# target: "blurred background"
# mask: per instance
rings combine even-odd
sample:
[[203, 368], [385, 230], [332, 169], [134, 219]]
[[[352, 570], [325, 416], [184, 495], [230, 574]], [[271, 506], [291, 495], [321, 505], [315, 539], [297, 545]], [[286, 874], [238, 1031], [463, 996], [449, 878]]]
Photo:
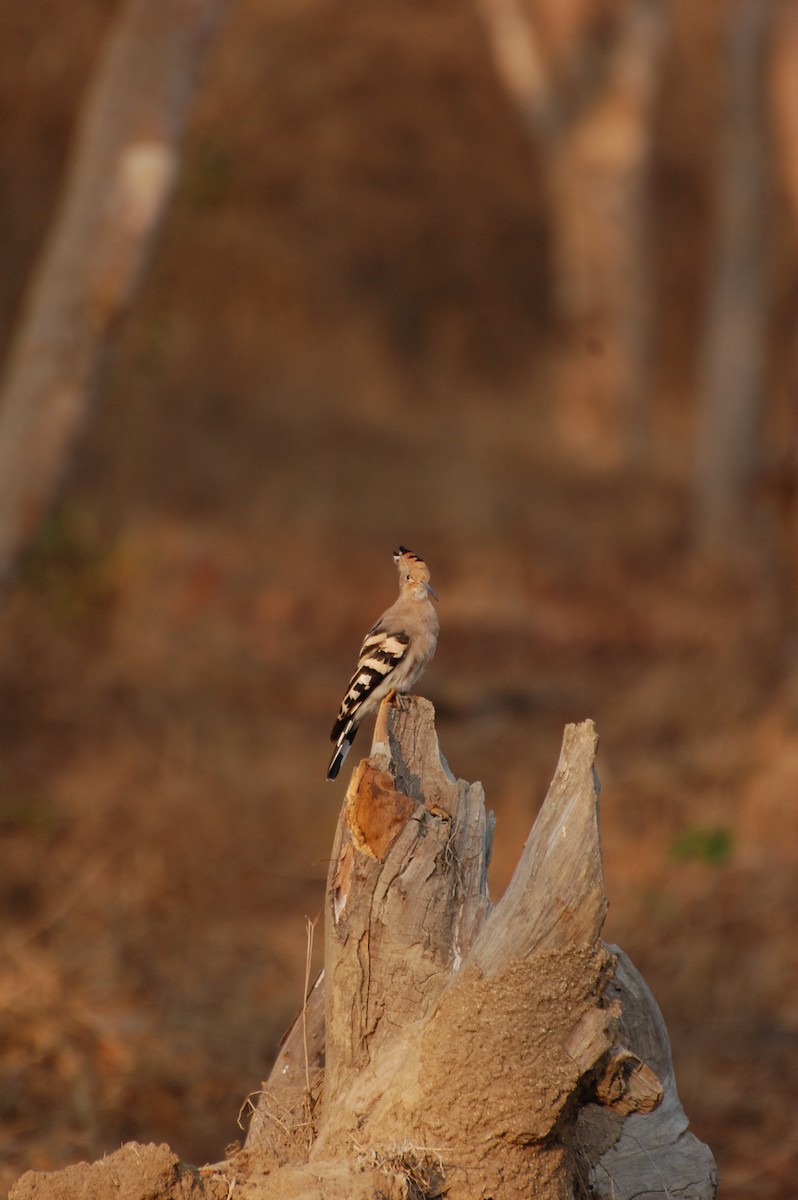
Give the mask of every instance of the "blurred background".
[[[105, 308], [94, 279], [79, 306], [50, 312], [50, 340], [19, 351], [46, 299], [48, 238], [64, 217], [64, 189], [93, 150], [91, 119], [125, 128], [112, 68], [127, 54], [123, 94], [148, 93], [170, 30], [146, 37], [148, 0], [34, 0], [0, 9], [0, 348], [10, 365], [0, 403], [9, 413], [20, 396], [20, 362], [53, 360], [75, 396], [69, 429], [44, 395], [38, 432], [27, 441], [0, 415], [0, 516], [8, 532], [0, 624], [0, 1182], [113, 1150], [124, 1140], [167, 1141], [188, 1162], [214, 1161], [239, 1136], [238, 1109], [259, 1084], [302, 1001], [307, 923], [321, 912], [326, 864], [346, 779], [326, 784], [329, 730], [364, 631], [396, 595], [391, 552], [400, 541], [428, 560], [440, 599], [441, 643], [419, 689], [435, 703], [442, 749], [456, 775], [482, 780], [498, 821], [491, 893], [501, 895], [555, 768], [564, 723], [591, 717], [599, 725], [608, 939], [622, 944], [653, 988], [670, 1031], [681, 1097], [695, 1132], [714, 1149], [728, 1200], [794, 1198], [798, 1176], [798, 659], [796, 653], [798, 182], [798, 4], [793, 0], [392, 0], [216, 0], [218, 24], [187, 54], [189, 84], [163, 104], [178, 158], [170, 199], [131, 235], [137, 285]], [[76, 287], [114, 204], [101, 192], [60, 283]], [[78, 329], [89, 336], [90, 370], [68, 365]], [[204, 21], [201, 0], [180, 0], [174, 21]], [[35, 499], [20, 507], [18, 477], [38, 481]]]

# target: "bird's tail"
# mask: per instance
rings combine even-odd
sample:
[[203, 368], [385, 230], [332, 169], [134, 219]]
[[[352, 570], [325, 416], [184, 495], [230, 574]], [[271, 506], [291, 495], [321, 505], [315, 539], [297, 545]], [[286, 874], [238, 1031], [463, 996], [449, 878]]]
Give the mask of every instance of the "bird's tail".
[[342, 736], [339, 740], [328, 767], [327, 776], [327, 780], [331, 781], [336, 779], [340, 769], [349, 751], [354, 735], [354, 731], [350, 731], [347, 735]]

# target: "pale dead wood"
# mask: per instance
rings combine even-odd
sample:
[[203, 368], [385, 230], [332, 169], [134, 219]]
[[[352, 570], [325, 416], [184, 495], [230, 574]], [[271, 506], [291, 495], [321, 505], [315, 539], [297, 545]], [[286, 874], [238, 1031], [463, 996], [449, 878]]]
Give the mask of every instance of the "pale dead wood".
[[230, 0], [127, 0], [121, 6], [83, 104], [64, 192], [29, 287], [0, 392], [0, 578], [4, 577], [51, 504], [61, 484], [96, 391], [100, 370], [116, 325], [129, 306], [147, 254], [174, 185], [180, 141], [199, 72], [216, 27]]
[[622, 1047], [615, 1047], [607, 1057], [595, 1085], [594, 1093], [598, 1103], [625, 1116], [633, 1112], [648, 1113], [659, 1107], [664, 1097], [664, 1090], [656, 1074], [636, 1055]]
[[593, 1068], [599, 1060], [609, 1058], [614, 1039], [608, 1034], [615, 1034], [620, 1016], [620, 1004], [616, 1003], [604, 1009], [589, 1009], [570, 1032], [564, 1044], [564, 1048], [582, 1074]]
[[[622, 1007], [620, 1036], [655, 1073], [664, 1090], [663, 1102], [651, 1116], [629, 1114], [622, 1125], [613, 1129], [610, 1146], [589, 1163], [590, 1196], [595, 1200], [651, 1200], [675, 1196], [689, 1200], [713, 1200], [717, 1193], [718, 1176], [711, 1150], [689, 1131], [687, 1118], [678, 1097], [667, 1029], [655, 1000], [642, 977], [622, 950], [615, 946], [609, 946], [616, 959], [615, 976], [608, 989], [608, 996], [620, 999]], [[600, 1109], [591, 1114], [592, 1120], [607, 1121]]]
[[353, 773], [339, 824], [329, 875], [325, 951], [327, 1008], [325, 1086], [335, 1095], [343, 1080], [374, 1058], [383, 1042], [410, 1022], [424, 1018], [435, 1005], [452, 969], [464, 956], [464, 941], [487, 908], [486, 869], [491, 835], [480, 785], [458, 784], [441, 759], [434, 727], [434, 712], [428, 701], [416, 700], [408, 713], [402, 700], [381, 707], [373, 752]]
[[260, 1155], [261, 1160], [272, 1158], [279, 1164], [295, 1157], [301, 1131], [305, 1132], [308, 1143], [315, 1136], [313, 1128], [314, 1111], [322, 1085], [324, 1066], [324, 974], [322, 970], [307, 995], [301, 1011], [283, 1040], [268, 1078], [262, 1085], [254, 1104], [243, 1148]]
[[213, 1164], [208, 1181], [226, 1183], [244, 1200], [359, 1200], [378, 1196], [401, 1200], [485, 1200], [554, 1200], [686, 1196], [693, 1200], [714, 1200], [716, 1181], [711, 1153], [690, 1135], [676, 1092], [665, 1026], [647, 988], [621, 951], [602, 945], [600, 934], [605, 908], [597, 817], [596, 734], [592, 722], [567, 727], [557, 771], [505, 898], [492, 908], [486, 887], [492, 832], [480, 785], [456, 780], [440, 755], [430, 703], [406, 696], [382, 703], [371, 755], [354, 769], [338, 824], [325, 904], [325, 967], [287, 1039], [257, 1105], [246, 1147], [226, 1165]]
[[490, 975], [514, 958], [526, 958], [535, 950], [596, 944], [607, 909], [604, 887], [597, 819], [598, 781], [593, 763], [599, 740], [591, 722], [566, 727], [559, 763], [547, 795], [508, 888], [476, 942], [471, 959]]
[[[381, 707], [371, 756], [355, 768], [342, 810], [328, 880], [326, 951], [326, 1062], [321, 1119], [309, 1159], [319, 1196], [338, 1195], [342, 1168], [406, 1163], [407, 1172], [391, 1175], [391, 1186], [411, 1195], [411, 1160], [453, 1199], [468, 1200], [499, 1189], [502, 1196], [570, 1197], [577, 1169], [607, 1171], [601, 1157], [626, 1130], [625, 1114], [654, 1113], [640, 1120], [655, 1121], [664, 1090], [644, 1052], [654, 1046], [662, 1064], [661, 1042], [623, 1024], [624, 992], [610, 984], [616, 959], [599, 942], [605, 908], [597, 818], [598, 783], [593, 766], [597, 740], [592, 723], [567, 727], [557, 772], [504, 900], [492, 909], [487, 896], [486, 874], [492, 833], [480, 787], [455, 780], [438, 750], [432, 707], [425, 701], [405, 699]], [[612, 1123], [593, 1159], [577, 1168], [566, 1132], [583, 1103], [596, 1113], [605, 1104]], [[257, 1196], [284, 1195], [279, 1170]], [[298, 1189], [307, 1177], [297, 1165], [289, 1187]]]

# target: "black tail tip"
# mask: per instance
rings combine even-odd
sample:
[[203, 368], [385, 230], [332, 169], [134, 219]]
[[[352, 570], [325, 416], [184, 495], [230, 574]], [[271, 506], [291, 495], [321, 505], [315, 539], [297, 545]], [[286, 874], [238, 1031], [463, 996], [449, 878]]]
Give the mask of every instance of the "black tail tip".
[[341, 736], [329, 764], [327, 775], [327, 781], [335, 780], [339, 774], [340, 768], [350, 750], [352, 742], [357, 732], [357, 726], [349, 728], [347, 733]]
[[326, 777], [328, 781], [334, 781], [338, 775], [342, 764], [350, 747], [350, 743], [344, 740], [336, 749], [330, 761]]

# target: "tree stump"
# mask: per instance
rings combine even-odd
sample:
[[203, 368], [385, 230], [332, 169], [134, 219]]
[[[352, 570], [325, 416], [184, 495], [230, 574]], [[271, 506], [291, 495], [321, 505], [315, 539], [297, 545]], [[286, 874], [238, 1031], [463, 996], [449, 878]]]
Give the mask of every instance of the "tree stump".
[[712, 1200], [718, 1180], [711, 1152], [690, 1133], [676, 1090], [666, 1029], [649, 990], [624, 954], [599, 939], [606, 908], [598, 828], [597, 738], [592, 722], [567, 726], [555, 776], [505, 896], [493, 907], [486, 884], [493, 829], [481, 786], [454, 779], [439, 751], [431, 703], [398, 696], [381, 706], [370, 757], [355, 767], [341, 812], [328, 880], [325, 913], [325, 966], [277, 1059], [253, 1115], [244, 1150], [233, 1163], [237, 1185], [250, 1200], [388, 1197], [481, 1200], [678, 1197]]
[[12, 1190], [10, 1200], [78, 1200], [88, 1195], [129, 1200], [230, 1200], [317, 1200], [583, 1200], [715, 1200], [717, 1175], [711, 1152], [690, 1133], [676, 1091], [667, 1033], [653, 997], [623, 952], [599, 940], [606, 908], [598, 831], [597, 739], [592, 721], [566, 727], [558, 768], [506, 894], [494, 907], [488, 898], [487, 877], [493, 829], [481, 786], [454, 779], [439, 751], [430, 703], [398, 696], [380, 708], [371, 754], [352, 774], [337, 829], [325, 900], [325, 969], [310, 991], [255, 1106], [245, 1146], [227, 1161], [195, 1170], [180, 1163], [167, 1147], [126, 1146], [106, 1160], [47, 1175], [29, 1171]]

